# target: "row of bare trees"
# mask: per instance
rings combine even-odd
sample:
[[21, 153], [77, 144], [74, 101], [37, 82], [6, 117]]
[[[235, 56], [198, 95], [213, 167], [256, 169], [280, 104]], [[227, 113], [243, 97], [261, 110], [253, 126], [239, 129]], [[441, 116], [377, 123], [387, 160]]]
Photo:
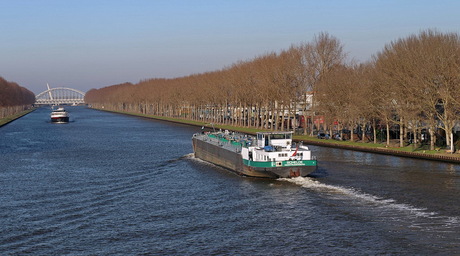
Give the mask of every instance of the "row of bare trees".
[[[221, 70], [172, 79], [148, 79], [135, 84], [126, 83], [93, 90], [86, 93], [85, 101], [94, 107], [195, 120], [232, 125], [279, 130], [300, 128], [305, 135], [321, 129], [340, 132], [346, 130], [358, 130], [363, 135], [357, 135], [362, 139], [372, 133], [371, 140], [378, 143], [377, 135], [379, 131], [386, 131], [386, 144], [390, 143], [390, 131], [396, 127], [399, 131], [400, 145], [411, 138], [417, 144], [423, 131], [429, 131], [431, 147], [435, 147], [435, 139], [440, 129], [448, 146], [453, 143], [453, 129], [460, 116], [460, 39], [457, 33], [441, 33], [434, 30], [429, 30], [389, 43], [367, 63], [348, 62], [340, 40], [326, 33], [320, 33], [311, 42], [295, 45], [278, 53], [268, 53], [246, 61], [241, 61]], [[351, 140], [355, 136], [351, 131]]]
[[35, 101], [35, 97], [34, 93], [25, 88], [20, 86], [16, 83], [7, 81], [4, 78], [0, 77], [0, 118], [3, 118], [7, 116], [13, 115], [24, 110], [32, 105]]

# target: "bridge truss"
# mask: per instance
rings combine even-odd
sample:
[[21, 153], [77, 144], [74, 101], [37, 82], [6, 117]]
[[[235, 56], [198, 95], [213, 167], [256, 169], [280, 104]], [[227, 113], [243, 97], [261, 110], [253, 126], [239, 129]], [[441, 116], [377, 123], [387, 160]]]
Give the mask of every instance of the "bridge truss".
[[36, 100], [35, 105], [68, 105], [85, 104], [84, 99], [85, 93], [81, 91], [75, 89], [62, 87], [52, 88], [47, 87], [49, 89], [36, 95]]

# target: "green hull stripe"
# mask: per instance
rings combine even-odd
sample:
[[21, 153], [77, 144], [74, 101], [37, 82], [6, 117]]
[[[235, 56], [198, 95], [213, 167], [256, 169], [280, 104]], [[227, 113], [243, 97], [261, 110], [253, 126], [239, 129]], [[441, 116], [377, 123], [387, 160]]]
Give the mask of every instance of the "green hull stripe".
[[314, 160], [310, 160], [290, 161], [268, 162], [262, 162], [254, 161], [243, 159], [244, 166], [245, 165], [255, 167], [263, 167], [267, 168], [276, 167], [283, 167], [304, 166], [316, 166], [318, 161]]

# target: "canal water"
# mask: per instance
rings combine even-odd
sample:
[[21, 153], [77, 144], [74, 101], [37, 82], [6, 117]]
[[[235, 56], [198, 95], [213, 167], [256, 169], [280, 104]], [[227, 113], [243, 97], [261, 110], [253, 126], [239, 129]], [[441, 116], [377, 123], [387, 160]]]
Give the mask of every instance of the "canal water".
[[200, 128], [98, 111], [81, 107], [68, 107], [72, 121], [67, 124], [49, 123], [50, 108], [41, 108], [5, 126], [0, 128], [0, 255], [378, 255], [460, 255], [460, 166], [451, 164], [311, 146], [319, 161], [319, 169], [312, 177], [283, 180], [269, 180], [240, 177], [223, 169], [193, 158], [191, 136]]

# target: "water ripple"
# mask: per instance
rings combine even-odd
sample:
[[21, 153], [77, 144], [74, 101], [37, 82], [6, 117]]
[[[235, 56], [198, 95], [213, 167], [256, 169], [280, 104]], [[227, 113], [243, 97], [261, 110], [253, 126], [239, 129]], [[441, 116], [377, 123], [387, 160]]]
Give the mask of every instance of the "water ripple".
[[[435, 170], [445, 170], [445, 165], [433, 163], [418, 164], [411, 160], [399, 159], [397, 164], [383, 157], [315, 147], [314, 152], [321, 160], [322, 176], [284, 180], [253, 179], [239, 176], [193, 157], [191, 142], [192, 133], [200, 129], [74, 107], [68, 107], [78, 119], [64, 126], [48, 124], [49, 110], [40, 109], [0, 129], [0, 255], [342, 255], [409, 255], [415, 252], [421, 255], [455, 255], [460, 253], [458, 233], [459, 219], [452, 205], [458, 205], [458, 197], [448, 197], [449, 193], [457, 195], [458, 181], [454, 167], [430, 180], [424, 179], [414, 182], [414, 175], [424, 178]], [[368, 159], [365, 167], [360, 168], [363, 157]], [[441, 180], [432, 187], [431, 180]]]

